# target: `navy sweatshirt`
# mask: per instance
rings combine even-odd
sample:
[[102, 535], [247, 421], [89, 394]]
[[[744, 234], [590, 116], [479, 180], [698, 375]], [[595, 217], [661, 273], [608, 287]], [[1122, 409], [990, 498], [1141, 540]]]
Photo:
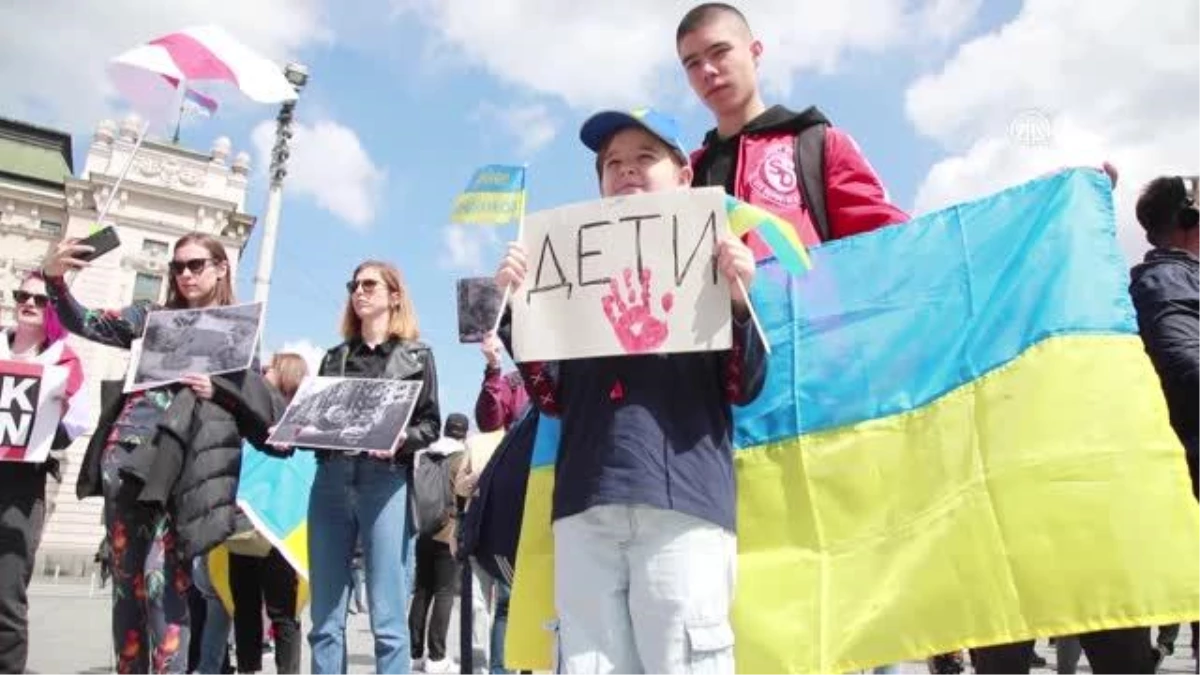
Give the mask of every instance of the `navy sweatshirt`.
[[[682, 512], [736, 532], [736, 497], [732, 461], [732, 405], [743, 405], [755, 399], [763, 387], [767, 364], [763, 348], [751, 321], [734, 321], [732, 351], [578, 359], [551, 363], [532, 362], [519, 365], [531, 400], [543, 413], [562, 419], [562, 435], [556, 468], [552, 518], [556, 520], [584, 512], [594, 506], [610, 504], [643, 505]], [[508, 346], [508, 315], [500, 332]]]

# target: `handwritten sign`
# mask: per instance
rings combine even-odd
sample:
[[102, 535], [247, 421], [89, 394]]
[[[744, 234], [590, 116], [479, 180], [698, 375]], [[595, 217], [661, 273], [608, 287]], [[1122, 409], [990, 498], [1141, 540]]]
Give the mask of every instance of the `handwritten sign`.
[[0, 360], [0, 461], [21, 462], [44, 462], [48, 457], [62, 413], [63, 397], [67, 376], [66, 368], [19, 361]]
[[603, 199], [534, 213], [526, 217], [522, 239], [529, 266], [524, 284], [512, 294], [514, 352], [520, 362], [638, 354], [716, 351], [731, 347], [731, 305], [728, 284], [716, 267], [716, 245], [728, 230], [722, 188], [703, 188]]

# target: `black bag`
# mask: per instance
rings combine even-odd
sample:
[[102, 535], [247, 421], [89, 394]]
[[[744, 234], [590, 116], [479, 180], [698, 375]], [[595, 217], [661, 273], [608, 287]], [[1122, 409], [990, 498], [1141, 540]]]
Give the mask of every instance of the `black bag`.
[[413, 473], [411, 502], [417, 533], [421, 536], [431, 536], [442, 530], [448, 523], [454, 507], [454, 499], [449, 472], [448, 455], [424, 452], [417, 463]]

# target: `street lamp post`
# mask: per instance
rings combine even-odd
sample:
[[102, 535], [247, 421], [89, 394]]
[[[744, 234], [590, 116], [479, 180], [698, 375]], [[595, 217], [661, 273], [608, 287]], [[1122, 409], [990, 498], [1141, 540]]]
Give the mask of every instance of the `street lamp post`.
[[[289, 144], [293, 135], [292, 128], [294, 109], [298, 99], [283, 103], [277, 117], [275, 143], [272, 150], [269, 171], [269, 187], [266, 210], [263, 221], [263, 236], [259, 253], [258, 269], [254, 281], [255, 286], [254, 297], [256, 302], [266, 302], [269, 292], [277, 233], [282, 202], [282, 182], [287, 173], [286, 164], [290, 154]], [[286, 78], [295, 88], [298, 94], [308, 82], [308, 69], [300, 63], [289, 63], [284, 70]]]

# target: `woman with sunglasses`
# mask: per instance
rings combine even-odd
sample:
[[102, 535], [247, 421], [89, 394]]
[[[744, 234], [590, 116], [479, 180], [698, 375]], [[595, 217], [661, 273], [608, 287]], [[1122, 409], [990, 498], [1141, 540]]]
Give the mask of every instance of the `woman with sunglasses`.
[[438, 439], [441, 425], [435, 364], [430, 348], [418, 341], [418, 322], [411, 300], [396, 268], [384, 262], [368, 261], [359, 265], [348, 285], [349, 294], [342, 321], [343, 343], [326, 353], [318, 374], [323, 376], [400, 379], [423, 382], [415, 407], [395, 454], [375, 452], [354, 455], [332, 451], [317, 451], [317, 469], [308, 509], [312, 631], [310, 637], [313, 673], [348, 673], [345, 630], [349, 598], [353, 587], [352, 562], [357, 538], [362, 542], [370, 620], [378, 673], [408, 673], [411, 666], [406, 610], [409, 594], [413, 529], [408, 516], [408, 480], [413, 454]]
[[[28, 463], [11, 456], [0, 462], [0, 673], [25, 673], [28, 648], [27, 592], [43, 527], [53, 509], [54, 495], [62, 478], [61, 453], [88, 425], [89, 410], [83, 387], [84, 376], [79, 358], [65, 342], [66, 334], [48, 301], [44, 282], [38, 273], [28, 275], [12, 295], [15, 305], [15, 326], [0, 333], [0, 359], [60, 367], [66, 371], [67, 379], [62, 400], [60, 424], [51, 446], [51, 455], [45, 462]], [[47, 474], [55, 479], [51, 494], [47, 496]]]
[[[209, 551], [235, 532], [236, 496], [243, 438], [261, 447], [276, 416], [282, 411], [282, 398], [268, 386], [255, 364], [250, 370], [214, 376], [187, 373], [180, 382], [116, 397], [102, 412], [80, 469], [77, 491], [79, 498], [102, 495], [113, 582], [112, 629], [118, 672], [185, 672], [191, 626], [187, 602], [192, 559]], [[63, 278], [66, 272], [88, 266], [76, 256], [91, 250], [75, 240], [65, 240], [47, 256], [43, 268], [48, 294], [66, 330], [106, 346], [127, 349], [142, 335], [148, 314], [160, 307], [143, 301], [118, 311], [95, 312], [82, 307], [70, 293]], [[234, 304], [230, 267], [223, 244], [207, 234], [188, 234], [175, 242], [165, 309], [197, 309]]]

